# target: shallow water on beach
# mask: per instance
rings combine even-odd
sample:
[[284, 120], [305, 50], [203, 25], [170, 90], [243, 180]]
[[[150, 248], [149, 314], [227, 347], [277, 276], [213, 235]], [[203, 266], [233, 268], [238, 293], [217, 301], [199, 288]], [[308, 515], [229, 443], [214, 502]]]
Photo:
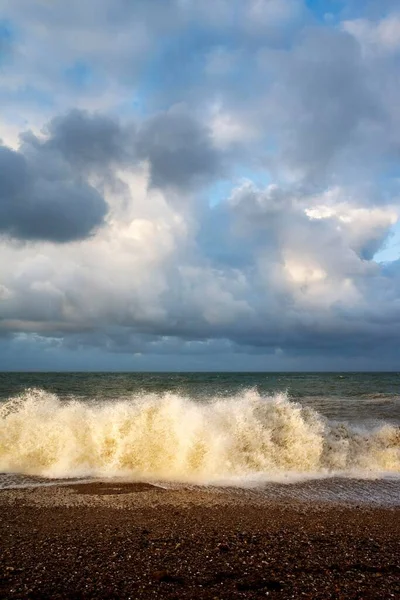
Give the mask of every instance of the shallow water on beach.
[[[205, 485], [201, 486], [170, 482], [142, 482], [152, 487], [169, 490], [187, 490], [193, 493], [204, 491], [221, 494], [228, 494], [231, 502], [235, 498], [239, 501], [261, 501], [273, 504], [277, 503], [300, 502], [316, 504], [342, 504], [360, 507], [372, 506], [379, 507], [400, 507], [400, 479], [396, 478], [386, 479], [365, 480], [346, 478], [329, 478], [325, 479], [314, 479], [288, 484], [271, 482], [244, 487]], [[89, 478], [61, 479], [50, 479], [14, 474], [4, 475], [0, 476], [0, 490], [26, 490], [45, 487], [50, 488], [62, 486], [68, 487], [72, 485], [76, 491], [82, 486], [82, 493], [85, 492], [86, 484], [98, 484], [103, 483], [111, 487], [111, 491], [102, 492], [107, 495], [137, 493], [137, 487], [131, 490], [129, 482], [115, 478], [102, 480]], [[95, 496], [99, 492], [93, 492]]]
[[391, 505], [400, 504], [400, 375], [396, 373], [325, 373], [288, 374], [284, 373], [108, 374], [104, 373], [22, 374], [1, 373], [0, 378], [0, 488], [40, 486], [95, 479], [156, 482], [169, 486], [228, 486], [240, 493], [259, 494], [272, 498], [377, 503]]

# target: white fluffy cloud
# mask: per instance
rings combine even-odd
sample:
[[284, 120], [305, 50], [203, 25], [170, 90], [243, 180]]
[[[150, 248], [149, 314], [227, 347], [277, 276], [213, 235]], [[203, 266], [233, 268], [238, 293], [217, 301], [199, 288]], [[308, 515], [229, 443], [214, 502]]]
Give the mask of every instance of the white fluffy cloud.
[[361, 18], [343, 22], [343, 29], [353, 35], [360, 43], [363, 51], [367, 53], [395, 53], [400, 51], [400, 13], [389, 15], [382, 19], [377, 21], [373, 21]]

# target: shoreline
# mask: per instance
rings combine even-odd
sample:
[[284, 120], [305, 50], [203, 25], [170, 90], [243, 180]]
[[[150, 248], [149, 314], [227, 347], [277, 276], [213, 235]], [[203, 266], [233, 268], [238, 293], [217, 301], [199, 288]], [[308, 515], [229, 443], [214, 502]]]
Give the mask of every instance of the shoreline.
[[[135, 490], [135, 485], [139, 489], [160, 489], [172, 492], [181, 491], [211, 494], [225, 494], [237, 496], [236, 502], [242, 499], [253, 502], [299, 502], [314, 504], [336, 504], [352, 506], [400, 507], [400, 477], [391, 475], [372, 477], [342, 476], [338, 475], [315, 477], [297, 477], [285, 480], [251, 480], [239, 482], [185, 482], [165, 480], [143, 479], [134, 480], [121, 477], [92, 477], [64, 479], [49, 479], [37, 476], [10, 474], [0, 479], [0, 492], [7, 491], [20, 495], [21, 499], [33, 489], [52, 489], [55, 494], [54, 499], [50, 491], [48, 497], [50, 506], [58, 498], [57, 489], [61, 487], [67, 490], [75, 490], [94, 489], [92, 496], [99, 496], [101, 490], [118, 486], [127, 493]], [[38, 497], [44, 503], [47, 496], [39, 493]], [[71, 501], [74, 496], [68, 495]]]
[[395, 598], [400, 592], [400, 508], [287, 499], [283, 501], [250, 493], [237, 493], [231, 489], [190, 489], [186, 488], [166, 489], [149, 484], [110, 482], [93, 482], [37, 488], [0, 490], [0, 543], [1, 549], [0, 598], [116, 598], [200, 598], [220, 599], [237, 598]]

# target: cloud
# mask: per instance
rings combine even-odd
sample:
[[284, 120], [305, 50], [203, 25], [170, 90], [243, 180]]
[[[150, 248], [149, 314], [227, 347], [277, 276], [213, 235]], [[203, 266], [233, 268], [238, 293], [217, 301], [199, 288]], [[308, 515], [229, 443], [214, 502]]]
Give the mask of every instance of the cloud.
[[[0, 146], [0, 328], [3, 349], [40, 348], [40, 352], [82, 356], [92, 366], [91, 352], [103, 366], [105, 355], [175, 356], [177, 366], [184, 355], [193, 367], [221, 354], [240, 367], [239, 354], [258, 364], [313, 366], [318, 361], [346, 365], [345, 356], [357, 367], [398, 359], [400, 263], [380, 264], [376, 254], [387, 246], [393, 260], [399, 255], [390, 242], [399, 214], [400, 99], [398, 86], [397, 11], [383, 13], [369, 4], [362, 9], [350, 2], [325, 20], [302, 0], [198, 1], [93, 0], [49, 3], [7, 3], [12, 50], [3, 66], [0, 93], [7, 127], [0, 130], [9, 145]], [[18, 142], [16, 133], [29, 129]]]
[[[0, 181], [0, 208], [2, 216], [0, 231], [18, 239], [33, 240], [38, 239], [61, 242], [83, 239], [104, 223], [107, 205], [101, 195], [101, 187], [107, 179], [122, 184], [115, 175], [118, 169], [134, 167], [140, 161], [147, 162], [150, 174], [149, 185], [161, 188], [185, 189], [207, 183], [222, 173], [222, 155], [215, 149], [208, 128], [182, 108], [176, 107], [145, 120], [137, 129], [131, 122], [123, 126], [113, 117], [75, 109], [50, 121], [39, 137], [30, 132], [21, 135], [21, 145], [18, 152], [2, 145], [0, 156], [2, 175]], [[88, 182], [94, 177], [98, 189]]]
[[393, 13], [377, 21], [373, 21], [361, 18], [343, 22], [343, 29], [353, 35], [359, 42], [364, 52], [369, 53], [396, 53], [400, 51], [400, 14]]
[[139, 169], [134, 176], [126, 176], [126, 183], [135, 194], [135, 209], [128, 205], [119, 213], [114, 210], [119, 204], [119, 195], [106, 196], [113, 216], [109, 226], [99, 231], [95, 238], [67, 246], [41, 245], [33, 252], [26, 247], [13, 248], [4, 243], [0, 248], [4, 260], [0, 273], [2, 284], [2, 331], [39, 335], [43, 341], [56, 339], [65, 349], [102, 348], [108, 352], [127, 353], [188, 353], [188, 342], [209, 342], [209, 352], [220, 343], [229, 343], [230, 352], [274, 354], [278, 348], [283, 356], [298, 356], [303, 351], [313, 354], [323, 351], [325, 355], [340, 356], [346, 344], [346, 353], [356, 356], [362, 346], [365, 352], [384, 336], [393, 353], [395, 334], [400, 332], [400, 316], [391, 300], [398, 292], [399, 280], [364, 254], [364, 248], [381, 245], [395, 217], [392, 208], [369, 209], [346, 203], [346, 190], [334, 190], [323, 197], [299, 196], [275, 186], [259, 188], [249, 181], [236, 188], [226, 202], [208, 210], [207, 219], [220, 223], [207, 242], [220, 249], [225, 238], [225, 261], [217, 260], [197, 235], [198, 223], [167, 200], [168, 193], [148, 187], [149, 172]]
[[150, 164], [151, 181], [152, 185], [163, 188], [169, 186], [185, 188], [189, 186], [198, 185], [220, 175], [222, 171], [221, 157], [214, 147], [209, 130], [205, 125], [199, 122], [185, 110], [179, 107], [173, 107], [168, 111], [156, 115], [146, 121], [138, 132], [137, 143], [137, 150], [139, 156], [148, 160]]
[[104, 200], [94, 188], [78, 178], [62, 163], [56, 164], [56, 160], [45, 150], [39, 148], [34, 151], [34, 157], [27, 156], [22, 152], [17, 152], [0, 145], [0, 232], [8, 236], [23, 240], [46, 240], [61, 243], [85, 238], [104, 222], [107, 206]]
[[268, 39], [273, 42], [278, 42], [282, 40], [283, 34], [287, 39], [288, 33], [293, 33], [293, 31], [305, 17], [305, 8], [302, 2], [295, 0], [251, 0], [246, 4], [244, 26], [250, 36], [261, 36]]
[[100, 170], [107, 168], [112, 164], [119, 164], [127, 158], [129, 151], [130, 134], [129, 129], [123, 130], [118, 121], [106, 115], [94, 114], [75, 109], [60, 117], [55, 117], [46, 128], [49, 136], [46, 146], [50, 152], [58, 152], [75, 168], [82, 170], [93, 168]]
[[314, 28], [306, 31], [294, 49], [277, 55], [268, 51], [263, 52], [262, 61], [265, 72], [274, 76], [274, 82], [266, 100], [265, 121], [267, 128], [270, 121], [277, 157], [274, 162], [283, 164], [283, 169], [290, 177], [319, 184], [326, 181], [330, 171], [334, 173], [338, 170], [345, 175], [348, 166], [347, 155], [354, 153], [367, 128], [383, 119], [379, 98], [370, 87], [357, 44], [351, 36], [336, 30]]

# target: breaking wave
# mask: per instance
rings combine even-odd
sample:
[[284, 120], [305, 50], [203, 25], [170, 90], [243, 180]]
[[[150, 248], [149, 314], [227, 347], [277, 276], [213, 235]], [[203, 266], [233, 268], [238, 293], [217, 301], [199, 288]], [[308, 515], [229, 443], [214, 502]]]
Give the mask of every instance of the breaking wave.
[[51, 478], [92, 477], [122, 477], [134, 480], [151, 479], [201, 483], [244, 482], [253, 479], [265, 481], [282, 478], [340, 475], [375, 476], [400, 473], [400, 429], [385, 423], [369, 429], [349, 424], [330, 422], [314, 410], [289, 400], [286, 394], [263, 396], [253, 389], [229, 398], [213, 398], [206, 402], [200, 403], [173, 393], [137, 395], [127, 399], [95, 403], [79, 400], [66, 401], [42, 390], [29, 390], [0, 406], [0, 472], [33, 475]]

